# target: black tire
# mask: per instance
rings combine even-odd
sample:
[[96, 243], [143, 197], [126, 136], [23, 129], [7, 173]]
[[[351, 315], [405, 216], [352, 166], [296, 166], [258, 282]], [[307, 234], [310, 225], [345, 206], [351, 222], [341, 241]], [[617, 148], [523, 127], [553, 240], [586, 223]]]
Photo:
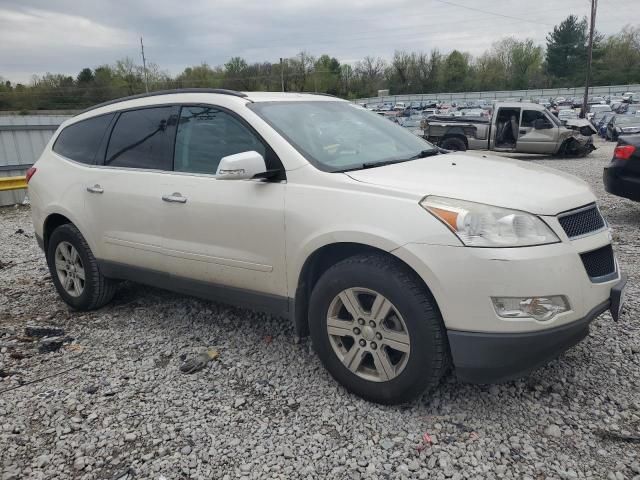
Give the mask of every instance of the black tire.
[[[85, 239], [74, 224], [64, 224], [55, 229], [49, 239], [46, 256], [49, 269], [53, 282], [59, 294], [66, 303], [74, 309], [83, 311], [96, 309], [105, 305], [113, 298], [116, 287], [116, 282], [103, 276], [100, 271], [96, 260]], [[55, 252], [58, 245], [64, 241], [69, 243], [78, 251], [85, 273], [85, 280], [83, 292], [77, 297], [69, 295], [60, 282], [55, 266]]]
[[[440, 312], [433, 297], [413, 272], [393, 258], [375, 254], [367, 254], [347, 258], [328, 269], [317, 282], [311, 295], [309, 309], [309, 326], [314, 348], [323, 364], [334, 378], [348, 390], [368, 400], [383, 404], [398, 404], [412, 400], [426, 390], [436, 386], [451, 362], [446, 334]], [[410, 337], [410, 353], [405, 367], [395, 378], [382, 382], [371, 381], [360, 377], [346, 367], [332, 348], [327, 331], [327, 316], [331, 302], [343, 290], [355, 287], [371, 289], [384, 295], [396, 308], [404, 320]]]
[[466, 151], [467, 149], [465, 142], [461, 138], [455, 137], [447, 137], [440, 143], [440, 147], [447, 150], [456, 151]]

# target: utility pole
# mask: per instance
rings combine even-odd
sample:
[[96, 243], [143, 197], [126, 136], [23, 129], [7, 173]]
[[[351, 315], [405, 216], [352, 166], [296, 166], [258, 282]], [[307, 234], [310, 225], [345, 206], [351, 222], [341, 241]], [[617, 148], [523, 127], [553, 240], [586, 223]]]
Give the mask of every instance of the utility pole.
[[592, 59], [593, 43], [597, 6], [597, 0], [591, 0], [591, 6], [590, 25], [588, 47], [586, 82], [582, 109], [580, 115], [581, 118], [585, 118], [587, 111], [590, 80]]
[[146, 65], [146, 61], [144, 52], [143, 39], [141, 35], [140, 39], [141, 47], [141, 53], [143, 64], [144, 75], [145, 81], [145, 87], [146, 93], [149, 93], [148, 84], [148, 77]]
[[284, 72], [283, 65], [284, 65], [282, 56], [281, 58], [280, 56], [280, 62], [281, 80], [281, 91], [283, 92], [285, 91], [284, 84]]

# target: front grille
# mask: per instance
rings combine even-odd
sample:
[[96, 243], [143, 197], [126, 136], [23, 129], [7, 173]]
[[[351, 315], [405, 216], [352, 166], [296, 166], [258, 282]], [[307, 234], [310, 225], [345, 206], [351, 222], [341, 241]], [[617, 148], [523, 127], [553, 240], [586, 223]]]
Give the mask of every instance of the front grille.
[[593, 279], [609, 275], [615, 273], [615, 263], [613, 250], [611, 245], [607, 245], [598, 249], [580, 254], [583, 263], [588, 276]]
[[595, 204], [559, 215], [558, 220], [560, 224], [570, 239], [594, 232], [600, 230], [605, 227], [605, 222], [596, 205]]

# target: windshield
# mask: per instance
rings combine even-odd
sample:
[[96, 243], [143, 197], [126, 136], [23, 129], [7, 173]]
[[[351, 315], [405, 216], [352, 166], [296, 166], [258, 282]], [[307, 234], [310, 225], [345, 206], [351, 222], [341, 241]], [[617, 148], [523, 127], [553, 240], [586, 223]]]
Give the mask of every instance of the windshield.
[[373, 167], [394, 161], [406, 161], [420, 156], [425, 151], [437, 151], [436, 147], [426, 141], [387, 119], [352, 103], [337, 101], [284, 101], [280, 102], [258, 102], [247, 105], [285, 138], [316, 167], [324, 171], [335, 172], [353, 169]]
[[557, 117], [551, 112], [547, 109], [545, 109], [546, 111], [546, 117], [551, 120], [551, 121], [555, 126], [559, 127], [562, 125]]
[[615, 122], [617, 124], [640, 124], [640, 118], [639, 118], [634, 115], [620, 115], [616, 117]]

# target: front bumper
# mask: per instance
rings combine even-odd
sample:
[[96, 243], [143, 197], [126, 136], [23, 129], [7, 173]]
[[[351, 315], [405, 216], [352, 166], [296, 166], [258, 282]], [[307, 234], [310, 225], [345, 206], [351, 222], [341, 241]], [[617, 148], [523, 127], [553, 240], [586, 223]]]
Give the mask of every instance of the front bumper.
[[[458, 377], [465, 381], [480, 383], [501, 381], [520, 376], [553, 358], [577, 343], [587, 335], [590, 322], [612, 305], [616, 316], [620, 295], [619, 291], [626, 281], [617, 263], [614, 278], [603, 282], [595, 282], [589, 279], [579, 253], [590, 251], [611, 243], [609, 230], [569, 241], [555, 218], [545, 217], [546, 221], [561, 238], [561, 243], [533, 247], [488, 249], [417, 244], [408, 244], [393, 252], [415, 269], [432, 291], [442, 315], [448, 334], [453, 363]], [[501, 296], [523, 297], [532, 296], [566, 295], [572, 310], [560, 314], [551, 320], [542, 322], [531, 319], [514, 319], [500, 318], [496, 313], [490, 298]]]
[[588, 335], [590, 322], [611, 307], [613, 317], [617, 319], [622, 292], [626, 283], [626, 277], [623, 275], [619, 282], [612, 289], [611, 298], [591, 309], [585, 317], [568, 324], [546, 330], [522, 333], [492, 334], [448, 330], [449, 343], [457, 378], [462, 381], [472, 383], [489, 383], [502, 382], [521, 377], [564, 352], [578, 343]]
[[[531, 247], [509, 248], [477, 248], [420, 244], [408, 244], [392, 252], [415, 270], [428, 286], [435, 298], [447, 329], [463, 331], [491, 333], [529, 332], [553, 328], [576, 321], [587, 316], [590, 310], [609, 299], [611, 289], [619, 278], [619, 267], [616, 263], [616, 275], [604, 282], [592, 282], [586, 271], [580, 253], [595, 250], [611, 243], [610, 232], [606, 230], [596, 234], [570, 241], [566, 237], [556, 218], [543, 217], [558, 235], [565, 236], [560, 243]], [[571, 309], [547, 321], [537, 321], [533, 319], [504, 319], [496, 314], [491, 297], [522, 297], [564, 295], [568, 299]]]

